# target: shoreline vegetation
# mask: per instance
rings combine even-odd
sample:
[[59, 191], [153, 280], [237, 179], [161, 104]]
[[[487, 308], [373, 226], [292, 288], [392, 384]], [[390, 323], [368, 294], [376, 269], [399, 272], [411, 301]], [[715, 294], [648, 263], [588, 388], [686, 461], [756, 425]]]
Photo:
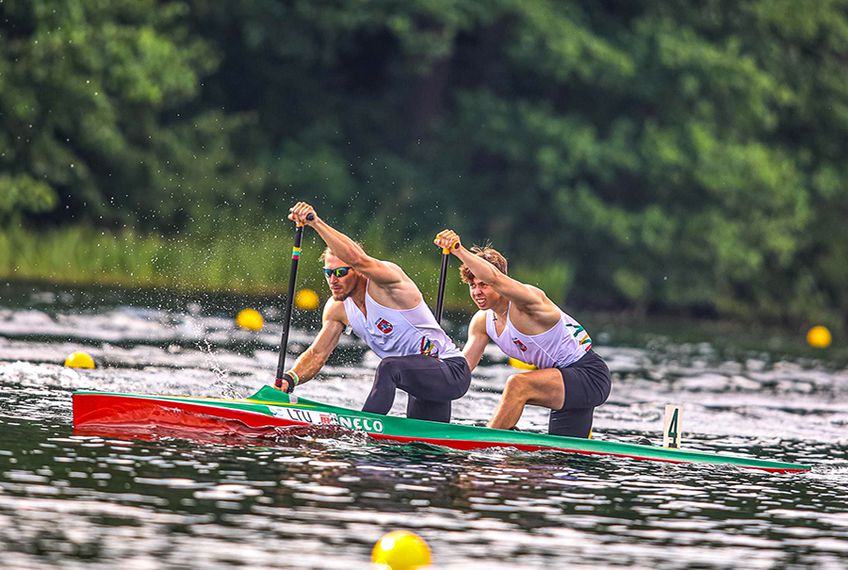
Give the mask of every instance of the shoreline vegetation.
[[[290, 270], [290, 255], [293, 233], [286, 223], [274, 229], [252, 226], [230, 234], [207, 235], [200, 232], [171, 236], [144, 234], [131, 230], [108, 231], [82, 224], [40, 231], [20, 225], [0, 230], [0, 279], [23, 283], [44, 283], [58, 286], [124, 288], [158, 291], [164, 294], [220, 294], [230, 297], [244, 297], [243, 302], [266, 302], [267, 297], [284, 297]], [[696, 344], [704, 337], [734, 339], [730, 344], [738, 350], [756, 350], [764, 346], [801, 355], [815, 354], [800, 339], [811, 322], [776, 323], [768, 319], [742, 319], [725, 316], [700, 317], [671, 310], [600, 309], [582, 306], [572, 311], [595, 330], [652, 330], [658, 335]], [[397, 262], [417, 282], [427, 302], [435, 299], [440, 265], [439, 250], [420, 240], [403, 240], [393, 232], [371, 226], [360, 238], [372, 256]], [[567, 294], [574, 284], [571, 270], [565, 262], [553, 263], [545, 269], [510, 261], [511, 273], [522, 280], [540, 286], [561, 306], [568, 310]], [[310, 288], [317, 292], [322, 306], [328, 297], [319, 258], [324, 246], [314, 233], [306, 232], [298, 274], [298, 288]], [[465, 285], [460, 282], [457, 259], [451, 259], [445, 297], [445, 307], [448, 312], [469, 313], [473, 310]], [[831, 349], [831, 358], [848, 361], [848, 354], [837, 354]], [[617, 338], [617, 342], [631, 344], [635, 339]], [[645, 326], [649, 314], [651, 327]]]
[[[259, 296], [284, 294], [289, 279], [292, 232], [251, 228], [238, 232], [213, 236], [188, 233], [177, 236], [142, 234], [133, 230], [108, 231], [84, 225], [78, 225], [39, 231], [18, 226], [0, 231], [0, 278], [82, 286], [88, 285], [170, 289], [181, 291], [199, 290], [211, 293], [220, 292]], [[437, 248], [417, 240], [398, 246], [398, 241], [372, 230], [362, 240], [370, 255], [398, 263], [418, 284], [427, 300], [436, 297], [441, 259]], [[323, 304], [327, 295], [319, 258], [324, 246], [316, 236], [306, 233], [298, 273], [298, 287], [316, 290]], [[563, 263], [544, 268], [517, 265], [513, 268], [516, 276], [545, 290], [553, 297], [555, 292], [561, 292], [559, 303], [564, 299], [571, 283], [571, 270]], [[451, 261], [445, 294], [445, 309], [457, 311], [470, 309], [466, 287], [459, 279], [458, 262], [454, 257]]]
[[[142, 295], [143, 302], [159, 305], [165, 297], [223, 296], [216, 301], [220, 309], [234, 310], [253, 303], [266, 308], [277, 306], [268, 299], [284, 297], [288, 281], [293, 232], [284, 224], [274, 229], [252, 226], [230, 234], [207, 235], [199, 232], [168, 236], [129, 230], [109, 231], [82, 224], [40, 231], [20, 225], [0, 230], [0, 277], [7, 285], [33, 283], [57, 286], [148, 291]], [[659, 308], [652, 311], [570, 306], [567, 293], [574, 285], [570, 269], [564, 261], [542, 268], [510, 262], [511, 273], [520, 279], [541, 287], [556, 302], [587, 324], [599, 345], [646, 346], [672, 338], [700, 354], [706, 341], [717, 351], [750, 354], [772, 351], [801, 358], [825, 359], [832, 366], [848, 363], [848, 352], [838, 343], [825, 351], [808, 347], [803, 339], [810, 322], [777, 322], [767, 319], [746, 319], [730, 316], [705, 317]], [[420, 240], [402, 240], [393, 232], [371, 226], [363, 235], [354, 234], [373, 256], [397, 262], [420, 286], [426, 302], [435, 301], [441, 260], [439, 250]], [[297, 287], [316, 290], [322, 306], [328, 297], [319, 258], [324, 246], [318, 237], [308, 231], [304, 237]], [[473, 311], [465, 285], [460, 282], [457, 259], [451, 259], [444, 304], [447, 312], [469, 314]], [[301, 311], [300, 318], [312, 321], [320, 316], [320, 311]], [[839, 335], [843, 331], [837, 326], [831, 329]]]
[[[739, 3], [599, 2], [191, 2], [187, 0], [111, 2], [1, 2], [0, 185], [0, 273], [21, 278], [244, 291], [278, 291], [287, 278], [291, 225], [283, 222], [292, 204], [303, 199], [378, 256], [398, 261], [430, 296], [438, 281], [432, 235], [445, 227], [455, 228], [468, 244], [487, 238], [510, 258], [514, 276], [539, 286], [563, 306], [656, 315], [668, 314], [790, 327], [820, 324], [842, 333], [848, 330], [848, 191], [844, 146], [848, 116], [848, 13], [845, 2], [801, 1], [793, 12], [766, 0]], [[307, 241], [302, 285], [325, 288], [310, 256], [321, 245]], [[466, 306], [462, 284], [450, 278], [446, 307]]]

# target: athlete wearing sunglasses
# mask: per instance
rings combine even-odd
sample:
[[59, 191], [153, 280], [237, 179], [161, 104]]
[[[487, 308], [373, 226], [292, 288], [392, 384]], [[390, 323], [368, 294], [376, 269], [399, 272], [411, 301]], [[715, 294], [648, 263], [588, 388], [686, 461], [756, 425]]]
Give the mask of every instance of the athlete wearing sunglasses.
[[276, 387], [287, 392], [316, 376], [338, 343], [342, 333], [348, 326], [382, 359], [377, 369], [372, 387], [363, 407], [363, 411], [385, 414], [392, 408], [397, 388], [408, 393], [407, 417], [448, 423], [451, 413], [451, 401], [463, 396], [469, 388], [471, 374], [467, 361], [437, 322], [416, 285], [396, 264], [376, 259], [368, 255], [360, 245], [319, 218], [313, 207], [300, 201], [290, 211], [289, 219], [299, 224], [312, 227], [327, 245], [322, 257], [324, 264], [323, 270], [332, 296], [324, 307], [322, 326], [313, 342], [301, 355]]
[[344, 267], [328, 268], [324, 267], [323, 270], [326, 278], [329, 279], [333, 276], [340, 278], [345, 277], [350, 271], [353, 267]]

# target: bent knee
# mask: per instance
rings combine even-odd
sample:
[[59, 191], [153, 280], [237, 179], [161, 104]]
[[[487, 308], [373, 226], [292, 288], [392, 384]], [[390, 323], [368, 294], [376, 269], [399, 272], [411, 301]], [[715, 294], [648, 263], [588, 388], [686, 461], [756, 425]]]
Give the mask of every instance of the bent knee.
[[381, 360], [377, 367], [377, 375], [394, 375], [400, 372], [402, 365], [402, 361], [400, 357], [386, 357]]
[[531, 390], [530, 382], [526, 376], [522, 374], [513, 374], [508, 377], [505, 384], [504, 393], [514, 397], [526, 399], [529, 398]]

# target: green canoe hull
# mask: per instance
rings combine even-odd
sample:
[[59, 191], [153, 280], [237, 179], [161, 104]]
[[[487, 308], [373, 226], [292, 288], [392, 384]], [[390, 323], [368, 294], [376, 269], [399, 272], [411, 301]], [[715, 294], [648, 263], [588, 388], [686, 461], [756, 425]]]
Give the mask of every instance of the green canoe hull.
[[74, 429], [88, 431], [107, 428], [137, 429], [149, 430], [156, 427], [207, 433], [236, 424], [253, 429], [312, 425], [335, 426], [365, 433], [374, 438], [402, 442], [420, 442], [464, 450], [498, 447], [512, 447], [527, 451], [552, 450], [585, 455], [601, 455], [658, 462], [727, 465], [778, 473], [808, 471], [810, 466], [784, 462], [642, 445], [434, 422], [368, 413], [324, 404], [293, 396], [266, 386], [247, 399], [224, 399], [80, 391], [73, 394]]

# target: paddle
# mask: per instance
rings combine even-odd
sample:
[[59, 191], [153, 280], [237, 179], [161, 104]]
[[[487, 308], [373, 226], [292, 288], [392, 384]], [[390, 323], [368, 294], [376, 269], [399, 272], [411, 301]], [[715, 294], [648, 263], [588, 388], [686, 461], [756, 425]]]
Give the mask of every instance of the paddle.
[[450, 254], [450, 250], [447, 248], [443, 248], [442, 253], [441, 268], [439, 281], [435, 315], [436, 321], [440, 324], [443, 312], [444, 297], [448, 265]]
[[[289, 282], [287, 299], [284, 316], [279, 358], [276, 374], [276, 384], [280, 384], [283, 379], [285, 371], [285, 364], [289, 331], [292, 313], [298, 264], [301, 251], [301, 246], [304, 226], [297, 223], [296, 227], [292, 252], [292, 263]], [[307, 220], [311, 222], [314, 218], [314, 214], [307, 214]]]

